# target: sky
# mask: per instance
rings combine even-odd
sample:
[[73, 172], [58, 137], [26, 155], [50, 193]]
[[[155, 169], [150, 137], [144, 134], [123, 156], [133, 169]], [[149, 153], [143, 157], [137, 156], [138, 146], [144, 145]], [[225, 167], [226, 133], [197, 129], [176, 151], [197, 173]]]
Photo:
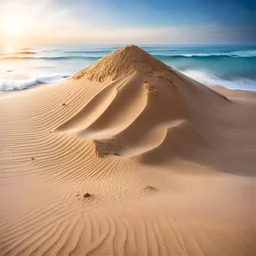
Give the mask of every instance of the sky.
[[256, 44], [256, 0], [139, 0], [41, 0], [0, 0], [0, 41], [1, 47], [11, 48], [14, 44], [24, 47], [32, 45], [77, 44]]

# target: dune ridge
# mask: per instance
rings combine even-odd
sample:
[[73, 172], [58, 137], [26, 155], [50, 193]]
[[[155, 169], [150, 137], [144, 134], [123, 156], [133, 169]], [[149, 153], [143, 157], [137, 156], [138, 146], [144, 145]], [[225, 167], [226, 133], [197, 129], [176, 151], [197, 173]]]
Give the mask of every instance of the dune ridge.
[[101, 82], [105, 80], [115, 80], [121, 77], [134, 72], [138, 72], [147, 74], [149, 76], [160, 76], [164, 74], [165, 79], [171, 77], [171, 70], [168, 66], [157, 59], [145, 51], [138, 47], [133, 45], [128, 45], [124, 47], [116, 50], [97, 61], [95, 63], [72, 76], [73, 79], [80, 79], [86, 76], [89, 80], [93, 80]]
[[231, 255], [256, 255], [256, 248], [253, 239], [256, 228], [254, 218], [256, 212], [255, 201], [256, 140], [255, 95], [241, 93], [243, 100], [238, 99], [240, 94], [221, 90], [217, 92], [183, 75], [162, 63], [138, 47], [130, 45], [113, 52], [63, 82], [0, 97], [0, 172], [0, 255]]

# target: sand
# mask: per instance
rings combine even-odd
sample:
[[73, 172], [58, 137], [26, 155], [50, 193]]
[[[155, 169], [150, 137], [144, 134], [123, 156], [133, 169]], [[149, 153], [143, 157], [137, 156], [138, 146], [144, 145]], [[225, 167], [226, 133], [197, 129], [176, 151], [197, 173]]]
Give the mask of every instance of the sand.
[[234, 92], [219, 87], [213, 90], [185, 76], [157, 60], [136, 46], [127, 46], [110, 54], [63, 82], [7, 95], [0, 98], [0, 174], [0, 255], [193, 255], [246, 255], [256, 255], [255, 233], [256, 229], [256, 208], [255, 204], [256, 186], [256, 97], [254, 93]]

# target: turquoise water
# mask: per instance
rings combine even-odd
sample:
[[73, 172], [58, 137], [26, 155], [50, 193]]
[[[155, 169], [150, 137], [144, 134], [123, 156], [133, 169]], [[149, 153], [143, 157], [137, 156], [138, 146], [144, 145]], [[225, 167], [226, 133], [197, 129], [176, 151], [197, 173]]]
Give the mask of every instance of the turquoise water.
[[[208, 85], [221, 85], [231, 89], [239, 89], [256, 91], [256, 46], [157, 46], [142, 46], [141, 47], [160, 60], [198, 81]], [[8, 52], [0, 51], [0, 91], [22, 90], [40, 84], [52, 83], [66, 78], [85, 67], [91, 64], [98, 59], [116, 49], [120, 47], [119, 45], [111, 46], [56, 46], [52, 47], [48, 46], [37, 48], [22, 49], [12, 52]]]

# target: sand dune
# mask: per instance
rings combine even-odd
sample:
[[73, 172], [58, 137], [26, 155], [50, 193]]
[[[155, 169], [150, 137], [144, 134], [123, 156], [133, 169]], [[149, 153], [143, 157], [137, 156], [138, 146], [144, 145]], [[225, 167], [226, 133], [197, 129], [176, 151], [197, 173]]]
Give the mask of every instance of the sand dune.
[[231, 255], [256, 255], [256, 247], [253, 239], [256, 234], [255, 178], [256, 164], [256, 115], [255, 94], [229, 91], [219, 88], [217, 92], [173, 70], [136, 46], [127, 46], [113, 52], [63, 82], [0, 97], [0, 167], [1, 171], [0, 188], [0, 255]]

